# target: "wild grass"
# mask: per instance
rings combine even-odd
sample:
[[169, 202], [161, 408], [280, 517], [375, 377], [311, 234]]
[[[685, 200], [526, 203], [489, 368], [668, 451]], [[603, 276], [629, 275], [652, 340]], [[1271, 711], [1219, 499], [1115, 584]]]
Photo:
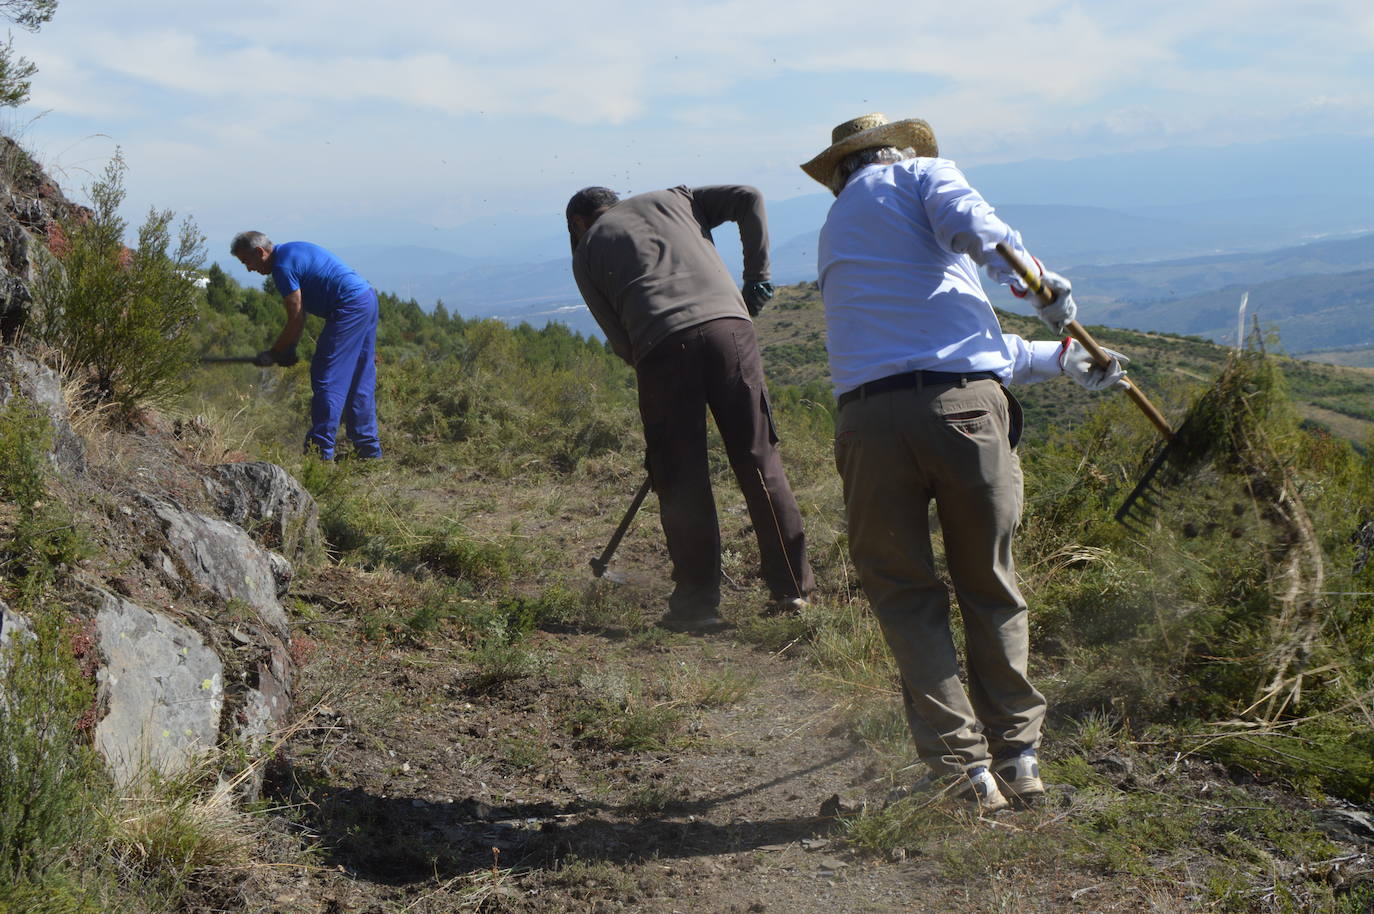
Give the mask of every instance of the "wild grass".
[[685, 787], [679, 780], [661, 780], [642, 785], [634, 789], [625, 799], [622, 805], [627, 811], [642, 815], [656, 815], [664, 813], [683, 802], [687, 794]]
[[171, 902], [188, 891], [196, 877], [209, 871], [248, 864], [259, 824], [237, 807], [234, 792], [217, 785], [211, 756], [185, 772], [168, 777], [149, 775], [130, 788], [116, 793], [101, 811], [101, 829], [107, 837], [108, 859], [123, 882], [140, 885]]
[[685, 714], [677, 701], [656, 701], [641, 681], [613, 671], [584, 673], [578, 681], [581, 697], [567, 712], [567, 720], [573, 735], [582, 740], [593, 742], [607, 749], [627, 751], [661, 751], [678, 743]]
[[756, 684], [758, 675], [726, 667], [712, 670], [703, 668], [699, 664], [683, 660], [671, 666], [663, 683], [662, 697], [677, 700], [692, 708], [705, 709], [727, 707], [738, 703]]

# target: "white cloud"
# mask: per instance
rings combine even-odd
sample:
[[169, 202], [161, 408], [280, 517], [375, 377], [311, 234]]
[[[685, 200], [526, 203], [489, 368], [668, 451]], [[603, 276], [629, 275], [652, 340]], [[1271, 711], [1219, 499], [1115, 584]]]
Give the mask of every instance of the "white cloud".
[[29, 110], [53, 110], [31, 132], [57, 149], [104, 132], [126, 147], [132, 189], [175, 208], [212, 211], [248, 206], [325, 213], [409, 206], [426, 219], [460, 221], [490, 195], [537, 207], [579, 185], [607, 179], [640, 189], [683, 180], [745, 180], [784, 194], [812, 192], [795, 165], [822, 148], [833, 124], [871, 110], [930, 119], [947, 152], [968, 163], [1042, 156], [1069, 157], [1172, 141], [1221, 141], [1301, 130], [1350, 129], [1371, 113], [1361, 88], [1370, 84], [1374, 18], [1366, 0], [1160, 0], [1146, 7], [1107, 0], [993, 0], [959, 12], [928, 2], [844, 7], [827, 0], [729, 0], [667, 5], [625, 0], [472, 4], [419, 0], [384, 8], [357, 0], [252, 1], [227, 7], [162, 0], [63, 0], [55, 20], [19, 47], [41, 66]]

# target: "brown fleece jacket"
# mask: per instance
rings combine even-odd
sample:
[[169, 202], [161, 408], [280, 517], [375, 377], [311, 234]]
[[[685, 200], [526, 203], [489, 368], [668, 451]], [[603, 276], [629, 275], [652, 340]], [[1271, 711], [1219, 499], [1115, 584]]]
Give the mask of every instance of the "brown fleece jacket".
[[616, 353], [633, 365], [672, 333], [722, 317], [749, 319], [739, 289], [721, 261], [709, 231], [727, 220], [738, 223], [743, 249], [745, 283], [769, 279], [768, 231], [762, 195], [749, 186], [710, 186], [691, 189], [681, 186], [626, 198], [604, 213], [580, 240], [573, 256], [573, 273], [583, 297]]

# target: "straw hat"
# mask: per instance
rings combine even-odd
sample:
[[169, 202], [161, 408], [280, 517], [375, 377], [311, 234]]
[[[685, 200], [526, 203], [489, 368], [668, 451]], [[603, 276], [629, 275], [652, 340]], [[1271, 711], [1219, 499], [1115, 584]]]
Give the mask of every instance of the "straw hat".
[[834, 171], [844, 157], [859, 150], [876, 147], [891, 146], [900, 149], [909, 147], [914, 148], [918, 156], [931, 157], [938, 156], [937, 143], [929, 124], [919, 119], [909, 119], [892, 122], [883, 113], [871, 113], [840, 124], [832, 132], [832, 145], [801, 167], [809, 176], [829, 187]]

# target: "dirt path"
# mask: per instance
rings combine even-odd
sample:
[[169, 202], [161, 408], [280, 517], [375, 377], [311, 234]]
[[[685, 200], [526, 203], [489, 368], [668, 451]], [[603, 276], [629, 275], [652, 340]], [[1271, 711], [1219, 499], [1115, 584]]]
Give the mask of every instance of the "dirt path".
[[[1368, 868], [1365, 844], [1286, 848], [1284, 809], [1306, 810], [1292, 794], [1179, 752], [1146, 761], [1126, 743], [1102, 736], [1097, 747], [1050, 744], [1051, 776], [1064, 777], [1048, 806], [977, 819], [961, 811], [923, 810], [881, 856], [866, 854], [821, 807], [836, 796], [845, 810], [882, 807], [893, 763], [856, 737], [855, 730], [896, 710], [892, 695], [875, 695], [867, 708], [828, 692], [801, 642], [775, 652], [745, 636], [762, 600], [759, 592], [733, 591], [725, 608], [745, 629], [707, 637], [675, 636], [653, 626], [667, 575], [660, 545], [644, 535], [627, 541], [621, 557], [632, 583], [609, 591], [607, 618], [596, 622], [597, 593], [582, 567], [560, 567], [558, 557], [596, 555], [606, 525], [586, 525], [595, 507], [555, 492], [527, 499], [521, 529], [531, 542], [527, 573], [497, 600], [473, 597], [466, 624], [441, 624], [410, 637], [401, 625], [379, 643], [368, 616], [387, 606], [424, 604], [421, 579], [332, 565], [297, 583], [306, 649], [297, 696], [305, 722], [284, 747], [265, 794], [273, 808], [259, 866], [223, 878], [223, 903], [200, 907], [298, 914], [437, 914], [441, 912], [646, 912], [650, 914], [849, 914], [853, 912], [1177, 912], [1218, 910], [1212, 856], [1244, 843], [1243, 859], [1282, 859], [1292, 873], [1320, 870], [1333, 886]], [[502, 631], [503, 611], [516, 626], [520, 593], [537, 596], [572, 584], [589, 588], [572, 596], [583, 616], [576, 625]], [[511, 530], [512, 496], [453, 514], [472, 530]], [[727, 509], [727, 545], [748, 541], [743, 521]], [[1264, 885], [1268, 872], [1257, 869], [1242, 885]]]
[[330, 852], [311, 876], [274, 886], [274, 901], [302, 911], [455, 911], [485, 898], [491, 910], [781, 911], [894, 910], [902, 891], [902, 874], [880, 870], [851, 879], [856, 864], [825, 837], [832, 823], [816, 814], [832, 794], [854, 795], [870, 776], [867, 753], [850, 739], [824, 695], [802, 683], [803, 667], [728, 638], [537, 633], [528, 640], [540, 672], [474, 693], [468, 673], [448, 651], [353, 651], [312, 659], [305, 691], [331, 692], [342, 673], [368, 687], [335, 695], [290, 747], [292, 796], [306, 805], [302, 822]]
[[[365, 913], [469, 911], [777, 912], [791, 914], [959, 910], [966, 903], [987, 911], [1138, 910], [1139, 896], [1120, 897], [1096, 875], [1032, 854], [1033, 884], [1015, 861], [973, 860], [962, 875], [935, 859], [879, 860], [859, 855], [833, 835], [835, 822], [818, 814], [827, 798], [881, 803], [884, 790], [871, 752], [853, 739], [843, 714], [813, 682], [807, 665], [724, 636], [666, 636], [651, 628], [637, 635], [537, 632], [528, 639], [540, 672], [474, 692], [460, 652], [441, 649], [375, 651], [340, 639], [309, 663], [304, 691], [333, 696], [288, 747], [289, 769], [278, 772], [278, 791], [297, 805], [290, 831], [323, 849], [305, 866], [260, 871], [244, 890], [263, 911]], [[979, 833], [1033, 832], [1055, 813], [1024, 810], [981, 821], [959, 815], [958, 824], [976, 844]], [[1092, 893], [1088, 907], [1075, 904], [1076, 892]], [[633, 739], [657, 746], [624, 748]], [[618, 718], [608, 708], [630, 708]]]

